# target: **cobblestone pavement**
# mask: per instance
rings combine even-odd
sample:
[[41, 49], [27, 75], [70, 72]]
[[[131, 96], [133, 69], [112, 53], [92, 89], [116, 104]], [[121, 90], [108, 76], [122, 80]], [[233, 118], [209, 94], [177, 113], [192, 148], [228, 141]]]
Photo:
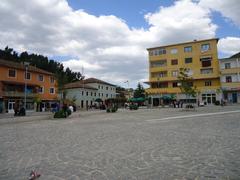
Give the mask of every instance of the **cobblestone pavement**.
[[[41, 179], [46, 180], [58, 180], [65, 179], [69, 180], [96, 179], [122, 180], [135, 179], [143, 180], [160, 179], [240, 179], [240, 110], [240, 106], [222, 107], [208, 107], [200, 108], [195, 111], [186, 112], [179, 109], [142, 109], [137, 111], [121, 110], [112, 114], [104, 112], [95, 113], [89, 112], [84, 112], [64, 120], [50, 120], [26, 122], [0, 125], [0, 180], [26, 180], [30, 171], [34, 169], [41, 173]], [[195, 115], [206, 113], [220, 112], [223, 111], [232, 111], [232, 113], [220, 114], [215, 114], [200, 116]]]

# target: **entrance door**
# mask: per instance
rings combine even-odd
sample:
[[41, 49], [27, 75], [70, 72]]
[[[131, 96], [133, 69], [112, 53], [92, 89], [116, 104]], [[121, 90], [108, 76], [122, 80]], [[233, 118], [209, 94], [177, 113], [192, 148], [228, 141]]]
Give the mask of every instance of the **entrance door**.
[[9, 100], [8, 103], [8, 113], [14, 113], [14, 107], [15, 101], [11, 100]]
[[237, 93], [235, 92], [236, 93], [232, 93], [232, 101], [233, 103], [237, 103]]

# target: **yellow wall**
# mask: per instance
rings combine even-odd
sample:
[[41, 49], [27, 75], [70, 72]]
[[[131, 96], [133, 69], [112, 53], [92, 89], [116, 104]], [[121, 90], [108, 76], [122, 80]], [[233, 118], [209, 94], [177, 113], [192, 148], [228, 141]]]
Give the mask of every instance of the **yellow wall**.
[[[177, 81], [177, 77], [172, 77], [172, 70], [178, 70], [181, 68], [189, 68], [194, 72], [192, 77], [194, 82], [194, 86], [198, 89], [202, 91], [206, 89], [216, 89], [220, 88], [220, 76], [218, 59], [217, 54], [217, 39], [210, 39], [208, 40], [200, 41], [196, 41], [185, 43], [178, 44], [153, 48], [148, 49], [149, 52], [156, 49], [166, 48], [166, 54], [155, 56], [150, 56], [149, 54], [149, 83], [168, 82], [168, 88], [150, 88], [146, 91], [151, 94], [154, 93], [179, 93], [181, 89], [177, 88], [172, 88], [171, 83], [169, 83], [173, 81]], [[210, 56], [212, 57], [212, 62], [211, 67], [205, 67], [208, 68], [213, 68], [213, 73], [209, 74], [201, 74], [199, 69], [203, 68], [201, 63], [200, 58]], [[167, 59], [167, 66], [161, 67], [151, 67], [150, 64], [151, 62], [155, 62], [163, 59]], [[161, 71], [167, 71], [167, 77], [152, 77], [150, 73], [156, 73]], [[205, 52], [201, 52], [201, 45], [206, 43], [210, 43], [210, 50]], [[184, 47], [192, 45], [192, 52], [184, 52]], [[171, 59], [178, 59], [178, 65], [171, 65]], [[205, 80], [212, 80], [212, 86], [205, 86]], [[185, 58], [191, 58], [193, 63], [185, 64]], [[170, 50], [175, 48], [178, 50], [177, 54], [170, 54]]]

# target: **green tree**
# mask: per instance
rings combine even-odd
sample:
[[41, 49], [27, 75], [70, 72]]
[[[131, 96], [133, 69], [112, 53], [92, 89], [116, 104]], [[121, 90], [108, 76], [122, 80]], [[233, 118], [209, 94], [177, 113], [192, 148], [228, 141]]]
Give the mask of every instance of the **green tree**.
[[196, 87], [194, 87], [192, 83], [193, 83], [193, 81], [192, 77], [189, 76], [189, 70], [186, 68], [180, 68], [180, 72], [178, 78], [178, 83], [182, 93], [184, 93], [187, 97], [187, 101], [188, 99], [188, 98], [192, 97], [196, 97], [197, 91]]
[[136, 89], [134, 92], [134, 98], [138, 98], [141, 97], [145, 98], [145, 90], [141, 84], [139, 82]]

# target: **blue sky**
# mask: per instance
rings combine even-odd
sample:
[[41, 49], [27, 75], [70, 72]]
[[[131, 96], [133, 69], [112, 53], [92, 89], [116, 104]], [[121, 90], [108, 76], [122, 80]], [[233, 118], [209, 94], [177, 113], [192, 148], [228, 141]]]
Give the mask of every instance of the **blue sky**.
[[130, 27], [144, 27], [144, 28], [148, 27], [148, 25], [145, 20], [143, 16], [145, 13], [149, 12], [153, 12], [157, 10], [160, 6], [168, 6], [170, 5], [175, 1], [171, 0], [119, 0], [68, 0], [69, 5], [75, 10], [79, 9], [83, 9], [87, 12], [91, 14], [93, 14], [97, 16], [102, 15], [115, 15], [125, 20]]
[[[165, 7], [170, 6], [174, 3], [174, 0], [150, 0], [152, 1], [146, 0], [123, 0], [119, 1], [115, 0], [68, 0], [69, 5], [75, 10], [82, 9], [88, 13], [93, 14], [97, 16], [104, 15], [114, 15], [125, 20], [127, 24], [131, 27], [138, 28], [148, 28], [149, 25], [144, 18], [144, 14], [157, 11], [161, 6]], [[220, 12], [214, 11], [212, 13], [212, 18], [213, 22], [217, 24], [218, 26], [216, 37], [221, 38], [228, 36], [239, 36], [240, 32], [240, 28], [236, 25], [229, 19], [222, 16]]]
[[212, 38], [216, 37], [220, 38], [218, 45], [219, 57], [227, 57], [240, 51], [240, 22], [239, 13], [240, 5], [239, 0], [180, 0], [176, 1], [170, 0], [80, 0], [20, 0], [1, 0], [0, 7], [0, 16], [5, 18], [0, 18], [0, 47], [3, 48], [7, 46], [11, 47], [19, 52], [26, 51], [34, 53], [42, 54], [63, 63], [65, 67], [68, 67], [77, 72], [81, 72], [84, 66], [84, 72], [86, 77], [96, 77], [106, 81], [126, 87], [125, 81], [129, 81], [131, 87], [135, 87], [138, 82], [142, 83], [148, 80], [148, 60], [146, 48], [188, 41]]

